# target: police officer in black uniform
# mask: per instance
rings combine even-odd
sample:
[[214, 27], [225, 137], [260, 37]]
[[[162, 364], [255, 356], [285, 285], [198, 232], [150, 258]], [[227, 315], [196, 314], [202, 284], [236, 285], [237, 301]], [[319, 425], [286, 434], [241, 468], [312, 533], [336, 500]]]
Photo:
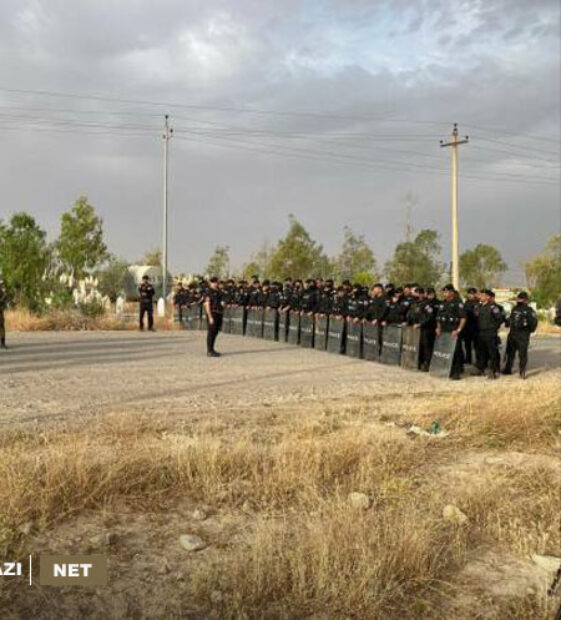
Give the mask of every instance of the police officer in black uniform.
[[187, 303], [187, 292], [182, 283], [180, 281], [176, 288], [173, 298], [173, 303], [176, 313], [177, 321], [181, 324], [183, 320], [183, 310]]
[[209, 286], [206, 292], [204, 300], [204, 310], [208, 319], [207, 342], [207, 357], [220, 357], [220, 353], [216, 352], [214, 347], [217, 336], [222, 326], [223, 310], [223, 295], [219, 289], [219, 281], [217, 277], [212, 277], [209, 282]]
[[[444, 299], [439, 306], [436, 317], [437, 321], [436, 334], [437, 336], [443, 333], [450, 333], [453, 338], [457, 338], [464, 328], [466, 320], [466, 316], [463, 302], [455, 290], [452, 284], [448, 284], [442, 290]], [[452, 364], [450, 378], [454, 380], [459, 380], [463, 367], [463, 358], [461, 348], [458, 342], [456, 342]]]
[[528, 295], [524, 290], [517, 294], [517, 304], [513, 309], [508, 320], [510, 331], [507, 339], [506, 350], [506, 357], [505, 366], [502, 373], [506, 375], [512, 374], [512, 367], [517, 350], [519, 357], [519, 373], [521, 378], [525, 380], [528, 355], [528, 347], [530, 338], [530, 334], [536, 330], [538, 323], [536, 314], [533, 309], [529, 306], [529, 299]]
[[503, 311], [494, 303], [492, 290], [484, 289], [480, 291], [481, 302], [474, 307], [474, 315], [477, 322], [478, 338], [477, 370], [476, 375], [483, 375], [488, 366], [488, 379], [494, 379], [498, 378], [500, 369], [500, 356], [498, 346], [499, 342], [498, 331], [504, 319]]
[[419, 287], [417, 290], [417, 300], [412, 306], [407, 316], [408, 322], [413, 324], [414, 329], [420, 329], [419, 352], [419, 370], [425, 372], [429, 372], [430, 363], [434, 346], [436, 323], [436, 312], [433, 305], [429, 299], [427, 299], [425, 289]]
[[144, 328], [144, 315], [147, 314], [148, 318], [148, 327], [149, 331], [155, 331], [153, 324], [153, 299], [155, 295], [155, 290], [151, 284], [150, 279], [148, 275], [144, 275], [142, 278], [142, 282], [138, 288], [139, 298], [139, 308], [140, 312], [139, 317], [139, 328], [142, 332]]
[[3, 279], [0, 274], [0, 349], [7, 349], [6, 342], [5, 322], [4, 315], [4, 311], [7, 306], [7, 294]]
[[466, 312], [466, 324], [464, 329], [462, 332], [461, 340], [463, 348], [464, 362], [471, 365], [473, 361], [473, 353], [475, 349], [477, 340], [477, 322], [474, 313], [474, 308], [478, 305], [479, 301], [476, 287], [471, 287], [467, 289], [467, 295], [464, 303], [464, 307]]

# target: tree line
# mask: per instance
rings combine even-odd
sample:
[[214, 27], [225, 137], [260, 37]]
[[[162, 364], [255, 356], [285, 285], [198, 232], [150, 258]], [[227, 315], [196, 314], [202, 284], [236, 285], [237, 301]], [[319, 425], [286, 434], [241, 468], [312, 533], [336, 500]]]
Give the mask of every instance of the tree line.
[[[46, 309], [45, 299], [49, 299], [49, 307], [61, 308], [72, 303], [71, 284], [89, 275], [97, 276], [99, 291], [114, 301], [127, 284], [129, 262], [118, 258], [108, 250], [103, 237], [103, 222], [85, 196], [77, 199], [71, 209], [61, 215], [59, 237], [48, 243], [46, 233], [31, 215], [23, 212], [14, 213], [7, 222], [0, 221], [0, 270], [12, 303], [39, 313]], [[349, 280], [366, 286], [383, 279], [396, 283], [419, 282], [426, 286], [439, 286], [449, 279], [449, 266], [442, 260], [439, 232], [430, 229], [420, 230], [413, 239], [397, 243], [391, 258], [381, 267], [363, 234], [357, 234], [349, 227], [344, 228], [341, 249], [335, 256], [330, 256], [294, 216], [290, 214], [287, 234], [273, 244], [265, 244], [254, 253], [240, 270], [231, 269], [228, 246], [216, 246], [204, 273], [221, 277], [249, 278], [254, 275], [274, 280], [287, 278], [330, 277], [337, 281]], [[561, 235], [556, 235], [549, 240], [542, 254], [525, 264], [527, 283], [536, 301], [544, 306], [553, 304], [561, 291]], [[490, 288], [498, 285], [502, 275], [508, 268], [497, 248], [483, 243], [465, 251], [460, 256], [460, 276], [463, 286]], [[138, 263], [159, 266], [161, 257], [158, 250], [147, 253]]]

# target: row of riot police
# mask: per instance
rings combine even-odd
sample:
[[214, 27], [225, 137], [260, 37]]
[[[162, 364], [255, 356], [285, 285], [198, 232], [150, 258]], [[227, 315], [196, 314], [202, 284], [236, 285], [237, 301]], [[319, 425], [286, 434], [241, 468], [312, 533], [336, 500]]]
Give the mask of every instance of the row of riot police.
[[[424, 288], [414, 283], [398, 287], [377, 283], [369, 289], [359, 284], [352, 284], [347, 280], [337, 287], [331, 279], [286, 280], [282, 282], [265, 280], [261, 281], [255, 277], [250, 282], [229, 280], [224, 282], [213, 277], [212, 287], [205, 281], [177, 287], [174, 298], [177, 320], [192, 327], [194, 318], [207, 325], [208, 317], [201, 309], [211, 287], [213, 313], [219, 315], [218, 321], [224, 332], [250, 335], [280, 340], [321, 349], [334, 350], [354, 356], [400, 364], [430, 372], [442, 363], [451, 379], [460, 379], [465, 364], [475, 363], [475, 373], [495, 378], [499, 375], [499, 328], [509, 322], [502, 307], [495, 302], [492, 291], [469, 289], [465, 303], [451, 284], [442, 288], [442, 299], [438, 299], [434, 288]], [[525, 376], [529, 335], [537, 326], [536, 314], [528, 304], [528, 295], [522, 291], [510, 316], [510, 331], [507, 342], [504, 373], [511, 374], [515, 352], [519, 354], [520, 375]], [[434, 355], [436, 341], [438, 350]]]

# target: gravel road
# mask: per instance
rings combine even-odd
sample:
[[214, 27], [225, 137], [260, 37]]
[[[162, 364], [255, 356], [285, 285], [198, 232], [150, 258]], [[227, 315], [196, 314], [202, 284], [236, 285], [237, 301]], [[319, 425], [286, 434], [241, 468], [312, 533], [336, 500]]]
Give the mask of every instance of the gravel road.
[[[220, 335], [217, 348], [225, 354], [221, 358], [209, 359], [205, 353], [205, 334], [201, 332], [39, 332], [9, 334], [10, 351], [0, 353], [0, 424], [37, 423], [68, 419], [77, 420], [110, 411], [134, 410], [158, 412], [168, 410], [202, 411], [239, 406], [267, 405], [268, 399], [299, 399], [315, 395], [424, 393], [489, 389], [489, 382], [473, 377], [457, 383], [433, 378], [424, 374], [279, 343], [236, 336]], [[553, 372], [559, 372], [561, 357], [561, 339], [541, 337], [532, 340], [529, 380], [537, 380]], [[503, 377], [499, 383], [506, 388], [519, 378]]]

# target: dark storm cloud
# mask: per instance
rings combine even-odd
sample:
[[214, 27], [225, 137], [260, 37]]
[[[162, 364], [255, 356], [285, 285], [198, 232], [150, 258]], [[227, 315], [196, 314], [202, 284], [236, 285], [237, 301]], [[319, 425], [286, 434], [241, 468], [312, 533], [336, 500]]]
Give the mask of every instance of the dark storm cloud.
[[[330, 251], [337, 250], [345, 223], [366, 235], [383, 261], [403, 234], [404, 196], [410, 190], [420, 197], [413, 211], [413, 225], [441, 229], [446, 249], [448, 238], [448, 154], [437, 146], [455, 120], [473, 142], [462, 149], [461, 246], [470, 247], [480, 241], [499, 245], [516, 273], [519, 260], [539, 250], [547, 235], [559, 228], [559, 69], [559, 4], [550, 1], [494, 0], [483, 2], [333, 0], [268, 2], [249, 0], [199, 2], [138, 0], [125, 3], [53, 0], [49, 2], [4, 0], [0, 9], [0, 87], [106, 95], [114, 98], [170, 102], [203, 107], [185, 108], [25, 95], [0, 91], [0, 124], [5, 133], [0, 154], [0, 179], [3, 189], [0, 218], [17, 209], [30, 210], [53, 234], [60, 214], [80, 193], [88, 194], [103, 215], [112, 250], [133, 259], [159, 243], [161, 182], [161, 115], [169, 110], [178, 138], [172, 143], [171, 258], [175, 270], [201, 269], [216, 242], [230, 245], [234, 262], [239, 264], [266, 239], [273, 241], [285, 231], [288, 212], [295, 213]], [[208, 107], [285, 111], [297, 114], [266, 114], [204, 109]], [[86, 120], [111, 126], [101, 134], [70, 124]], [[96, 115], [43, 111], [47, 107], [100, 112]], [[124, 135], [123, 124], [137, 124], [145, 135]], [[68, 123], [47, 132], [46, 116]], [[551, 137], [551, 143], [527, 137], [526, 133]], [[19, 107], [44, 109], [17, 112]]]

